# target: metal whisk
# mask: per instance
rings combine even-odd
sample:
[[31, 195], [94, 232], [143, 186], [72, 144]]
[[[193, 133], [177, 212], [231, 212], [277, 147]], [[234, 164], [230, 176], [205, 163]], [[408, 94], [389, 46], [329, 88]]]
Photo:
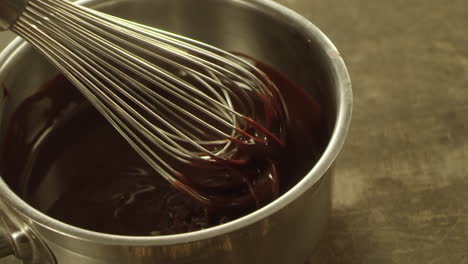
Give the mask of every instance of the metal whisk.
[[172, 184], [200, 201], [205, 202], [211, 198], [194, 185], [190, 178], [182, 173], [184, 166], [215, 168], [221, 164], [236, 166], [247, 163], [250, 155], [240, 155], [239, 151], [254, 146], [262, 145], [261, 150], [272, 144], [281, 144], [281, 122], [276, 122], [286, 112], [277, 89], [262, 72], [245, 60], [215, 47], [171, 33], [142, 25], [79, 6], [64, 0], [32, 0], [28, 1], [0, 0], [0, 25], [4, 30], [9, 29], [26, 40], [48, 58], [83, 94], [153, 168]]

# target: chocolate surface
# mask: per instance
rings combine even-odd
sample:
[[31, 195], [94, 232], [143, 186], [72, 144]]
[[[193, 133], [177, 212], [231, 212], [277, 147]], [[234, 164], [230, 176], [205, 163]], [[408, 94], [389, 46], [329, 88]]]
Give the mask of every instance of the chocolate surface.
[[[147, 165], [115, 130], [79, 93], [61, 74], [44, 85], [40, 92], [24, 101], [12, 117], [4, 142], [7, 146], [2, 154], [2, 173], [14, 190], [34, 206], [58, 220], [83, 228], [100, 232], [124, 235], [165, 235], [193, 231], [224, 223], [247, 214], [271, 201], [297, 183], [315, 163], [324, 148], [324, 131], [321, 109], [316, 100], [304, 90], [295, 85], [280, 73], [261, 63], [256, 65], [264, 71], [280, 90], [286, 104], [289, 114], [286, 126], [287, 131], [284, 148], [267, 161], [260, 159], [249, 165], [248, 171], [259, 171], [257, 195], [263, 197], [256, 205], [248, 204], [238, 207], [210, 207], [197, 202], [172, 186]], [[261, 181], [272, 175], [278, 176], [278, 194], [266, 189], [269, 185], [260, 185]], [[200, 177], [201, 170], [189, 170], [184, 173], [188, 177]], [[227, 195], [231, 189], [226, 189]]]

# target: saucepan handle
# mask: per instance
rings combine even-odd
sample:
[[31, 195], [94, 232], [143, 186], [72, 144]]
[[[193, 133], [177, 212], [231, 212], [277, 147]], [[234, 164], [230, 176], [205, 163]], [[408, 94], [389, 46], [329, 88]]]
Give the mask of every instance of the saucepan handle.
[[14, 249], [12, 245], [11, 238], [10, 240], [9, 236], [4, 235], [3, 232], [0, 235], [0, 258], [3, 258], [14, 254]]
[[25, 221], [11, 209], [0, 202], [0, 258], [7, 257], [13, 255], [18, 259], [22, 260], [23, 264], [56, 264], [56, 261], [52, 253], [46, 245], [31, 228], [27, 225]]
[[5, 209], [0, 212], [0, 256], [1, 258], [13, 255], [17, 258], [26, 261], [32, 258], [32, 249], [30, 236], [27, 232], [28, 228], [26, 226], [22, 227], [17, 225], [14, 221], [11, 221], [11, 217], [7, 216], [5, 208], [2, 209]]

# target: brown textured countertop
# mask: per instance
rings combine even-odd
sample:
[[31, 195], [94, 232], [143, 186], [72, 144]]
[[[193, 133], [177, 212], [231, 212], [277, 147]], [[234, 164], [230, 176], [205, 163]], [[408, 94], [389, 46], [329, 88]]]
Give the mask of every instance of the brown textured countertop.
[[[468, 264], [468, 2], [464, 0], [391, 0], [277, 0], [308, 18], [325, 32], [337, 46], [346, 61], [353, 83], [355, 100], [353, 120], [347, 142], [336, 164], [335, 188], [333, 195], [333, 208], [329, 230], [310, 260], [310, 264], [364, 264], [371, 263], [386, 264], [395, 263]], [[9, 35], [2, 34], [0, 42], [2, 48]]]
[[309, 263], [336, 264], [399, 263], [468, 264], [468, 2], [464, 0], [391, 0], [278, 0], [308, 18], [328, 35], [339, 49], [347, 64], [353, 84], [355, 104], [350, 132], [345, 146], [336, 164], [336, 175], [334, 180], [333, 209], [328, 233]]

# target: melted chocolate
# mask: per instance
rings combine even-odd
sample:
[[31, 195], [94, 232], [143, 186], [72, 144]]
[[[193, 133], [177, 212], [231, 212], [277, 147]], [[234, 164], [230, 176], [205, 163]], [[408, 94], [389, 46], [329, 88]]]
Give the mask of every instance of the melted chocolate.
[[[288, 132], [284, 147], [270, 159], [258, 159], [245, 168], [241, 173], [261, 172], [254, 178], [257, 188], [255, 192], [257, 204], [243, 204], [236, 206], [215, 207], [203, 205], [170, 185], [143, 161], [115, 130], [77, 91], [61, 74], [44, 85], [38, 93], [24, 101], [13, 115], [6, 134], [3, 139], [5, 150], [1, 155], [2, 175], [13, 189], [34, 206], [58, 220], [83, 228], [100, 232], [124, 235], [165, 235], [193, 231], [224, 223], [247, 214], [273, 200], [296, 184], [314, 164], [323, 150], [325, 140], [322, 111], [319, 105], [313, 97], [287, 79], [284, 75], [261, 63], [257, 63], [258, 67], [265, 72], [280, 90], [289, 113], [286, 128]], [[192, 169], [184, 174], [203, 179], [202, 169]], [[230, 191], [219, 182], [211, 182], [213, 188], [219, 192]], [[231, 176], [220, 167], [218, 174]], [[262, 181], [274, 181], [274, 184], [262, 184]], [[243, 192], [250, 192], [245, 186]]]

